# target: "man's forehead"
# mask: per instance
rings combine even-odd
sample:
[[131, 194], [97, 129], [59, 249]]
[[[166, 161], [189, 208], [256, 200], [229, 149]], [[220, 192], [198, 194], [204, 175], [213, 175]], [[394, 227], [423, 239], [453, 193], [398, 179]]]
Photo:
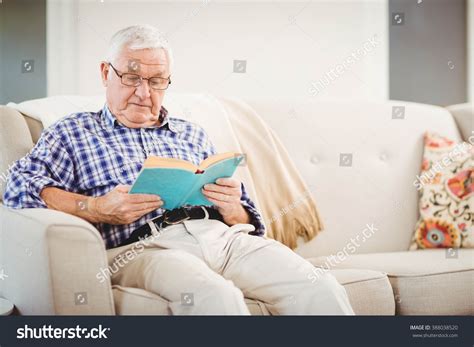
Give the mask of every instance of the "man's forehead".
[[156, 50], [136, 51], [132, 51], [124, 52], [120, 56], [118, 60], [122, 68], [126, 68], [129, 72], [135, 72], [144, 71], [156, 73], [162, 72], [166, 71], [169, 63], [166, 55], [163, 49], [158, 49]]
[[167, 71], [168, 65], [166, 61], [160, 62], [152, 62], [154, 63], [144, 62], [140, 59], [128, 58], [130, 59], [125, 58], [120, 60], [120, 65], [124, 68], [129, 72], [139, 73], [144, 72], [156, 74], [163, 73]]
[[141, 69], [148, 71], [165, 71], [167, 66], [167, 62], [161, 63], [146, 63], [139, 60], [133, 59], [129, 59], [127, 62], [127, 66], [128, 70], [132, 70]]

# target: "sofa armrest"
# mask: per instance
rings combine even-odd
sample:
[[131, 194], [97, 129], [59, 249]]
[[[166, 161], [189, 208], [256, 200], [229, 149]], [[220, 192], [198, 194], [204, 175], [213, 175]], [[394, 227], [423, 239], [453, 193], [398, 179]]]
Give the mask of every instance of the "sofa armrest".
[[105, 247], [98, 231], [88, 222], [75, 216], [49, 209], [9, 209], [0, 203], [0, 275], [2, 271], [8, 277], [0, 278], [0, 294], [15, 304], [19, 314], [34, 315], [114, 315], [115, 311], [110, 281], [100, 282], [96, 276], [99, 271], [108, 267]]

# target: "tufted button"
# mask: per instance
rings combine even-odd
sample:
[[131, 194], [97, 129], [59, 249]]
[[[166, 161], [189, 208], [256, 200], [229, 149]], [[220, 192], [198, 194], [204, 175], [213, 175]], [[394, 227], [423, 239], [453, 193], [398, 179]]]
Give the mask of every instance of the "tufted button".
[[386, 161], [387, 159], [387, 155], [385, 153], [381, 153], [379, 157], [381, 161]]
[[320, 163], [319, 162], [319, 158], [315, 155], [312, 155], [310, 159], [311, 163], [316, 164]]

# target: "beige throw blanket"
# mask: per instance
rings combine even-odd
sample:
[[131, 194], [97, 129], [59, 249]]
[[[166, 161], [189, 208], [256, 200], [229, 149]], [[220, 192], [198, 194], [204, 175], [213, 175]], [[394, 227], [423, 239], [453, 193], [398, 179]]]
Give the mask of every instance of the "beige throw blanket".
[[227, 98], [218, 98], [226, 112], [241, 148], [247, 157], [247, 164], [251, 174], [260, 208], [266, 224], [268, 236], [283, 243], [292, 249], [296, 248], [298, 235], [308, 241], [315, 237], [324, 227], [314, 200], [308, 187], [297, 170], [290, 156], [274, 132], [250, 106], [240, 100]]

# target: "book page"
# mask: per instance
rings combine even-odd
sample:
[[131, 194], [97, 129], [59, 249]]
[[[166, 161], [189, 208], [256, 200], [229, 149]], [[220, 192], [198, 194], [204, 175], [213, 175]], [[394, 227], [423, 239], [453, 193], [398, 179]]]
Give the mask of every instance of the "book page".
[[168, 158], [152, 156], [148, 158], [144, 161], [143, 168], [176, 168], [183, 169], [189, 171], [194, 172], [199, 168], [192, 163], [188, 161], [174, 158]]
[[223, 161], [230, 158], [235, 158], [237, 164], [237, 161], [240, 162], [240, 157], [243, 156], [241, 153], [233, 152], [227, 152], [223, 153], [210, 156], [201, 162], [200, 166], [199, 167], [200, 170], [204, 170], [209, 167], [218, 162]]

